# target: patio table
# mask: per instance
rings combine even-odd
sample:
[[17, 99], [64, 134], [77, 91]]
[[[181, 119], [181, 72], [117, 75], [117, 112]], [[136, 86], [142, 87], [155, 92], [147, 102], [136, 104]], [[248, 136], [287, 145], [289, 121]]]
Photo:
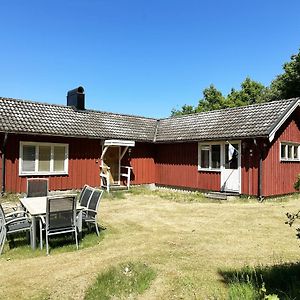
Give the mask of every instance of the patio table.
[[[45, 216], [46, 214], [46, 204], [47, 198], [48, 197], [45, 196], [41, 197], [31, 197], [27, 198], [27, 197], [19, 199], [24, 208], [28, 211], [32, 218], [32, 226], [31, 245], [32, 249], [36, 249], [36, 242], [37, 236], [36, 223], [37, 219], [41, 216]], [[81, 235], [82, 231], [82, 210], [85, 208], [82, 206], [77, 202], [76, 206], [77, 214], [77, 220], [76, 225], [78, 229], [79, 235]], [[64, 194], [61, 196], [78, 196], [75, 194]]]

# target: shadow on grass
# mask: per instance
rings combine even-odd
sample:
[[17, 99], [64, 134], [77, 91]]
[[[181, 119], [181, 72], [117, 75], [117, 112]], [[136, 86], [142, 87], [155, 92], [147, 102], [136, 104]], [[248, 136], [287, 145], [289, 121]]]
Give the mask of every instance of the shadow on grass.
[[219, 274], [223, 277], [223, 282], [229, 286], [229, 299], [233, 299], [241, 297], [245, 295], [238, 295], [239, 291], [245, 291], [245, 286], [252, 291], [251, 296], [246, 299], [264, 299], [264, 295], [276, 294], [281, 299], [300, 299], [300, 263], [287, 263], [285, 264], [280, 264], [272, 266], [245, 267], [240, 270], [219, 270]]
[[[30, 245], [29, 238], [22, 234], [18, 235], [14, 235], [13, 239], [10, 238], [5, 244], [3, 253], [0, 258], [7, 259], [23, 259], [37, 257], [46, 255], [45, 238], [43, 245], [43, 250], [40, 250], [38, 241], [36, 250], [32, 250]], [[68, 252], [77, 251], [74, 237], [69, 234], [54, 237], [50, 237], [49, 239], [50, 255]], [[82, 239], [79, 240], [79, 250], [95, 246], [99, 244], [103, 240], [105, 236], [105, 228], [100, 228], [100, 237], [93, 231], [89, 232], [87, 229], [83, 230]]]

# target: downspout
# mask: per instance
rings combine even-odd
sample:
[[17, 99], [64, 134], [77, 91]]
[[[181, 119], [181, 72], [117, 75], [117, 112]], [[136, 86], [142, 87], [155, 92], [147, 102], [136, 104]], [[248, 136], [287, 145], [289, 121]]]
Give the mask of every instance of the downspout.
[[2, 153], [2, 183], [1, 194], [3, 195], [5, 192], [5, 185], [6, 169], [6, 156], [5, 158], [6, 152], [6, 148], [8, 133], [5, 133], [5, 134], [1, 151]]
[[258, 198], [259, 202], [261, 202], [265, 199], [264, 198], [262, 194], [262, 177], [263, 173], [262, 168], [262, 160], [263, 154], [262, 150], [260, 150], [259, 159], [259, 176], [258, 180], [259, 178], [258, 193]]
[[258, 175], [258, 201], [261, 202], [265, 199], [264, 198], [262, 192], [262, 179], [263, 173], [262, 166], [263, 154], [263, 150], [259, 146], [256, 139], [254, 139], [254, 144], [258, 150], [259, 152], [259, 158]]

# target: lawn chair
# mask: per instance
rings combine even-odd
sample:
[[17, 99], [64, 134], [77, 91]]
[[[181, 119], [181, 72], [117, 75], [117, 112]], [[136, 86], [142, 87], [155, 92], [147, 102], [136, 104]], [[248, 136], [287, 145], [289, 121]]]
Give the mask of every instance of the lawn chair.
[[91, 196], [90, 197], [87, 207], [83, 212], [82, 218], [83, 220], [88, 226], [90, 229], [90, 224], [94, 224], [95, 226], [97, 235], [99, 236], [99, 232], [97, 222], [97, 214], [99, 205], [103, 194], [103, 190], [98, 189], [94, 189], [94, 190]]
[[48, 196], [48, 179], [46, 178], [30, 178], [28, 179], [27, 180], [27, 197], [37, 197]]
[[95, 189], [87, 185], [85, 185], [82, 190], [79, 196], [79, 201], [80, 205], [86, 208], [88, 207], [88, 203], [92, 194], [93, 194], [94, 190]]
[[16, 211], [6, 214], [4, 214], [4, 212], [1, 203], [0, 206], [0, 255], [1, 255], [7, 236], [15, 233], [22, 232], [27, 232], [29, 231], [31, 235], [32, 227], [31, 222], [29, 216], [26, 212], [22, 210]]
[[61, 234], [70, 233], [74, 233], [75, 237], [76, 247], [78, 251], [78, 243], [76, 223], [76, 196], [67, 196], [59, 195], [55, 196], [47, 197], [46, 210], [45, 230], [46, 232], [46, 244], [47, 256], [49, 253], [49, 236], [57, 235]]

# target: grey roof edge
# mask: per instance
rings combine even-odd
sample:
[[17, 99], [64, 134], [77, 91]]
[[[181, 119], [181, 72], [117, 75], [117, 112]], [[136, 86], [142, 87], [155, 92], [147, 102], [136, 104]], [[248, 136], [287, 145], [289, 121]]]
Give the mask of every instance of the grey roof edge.
[[[277, 130], [275, 129], [279, 129], [281, 127], [282, 123], [286, 121], [286, 120], [290, 115], [300, 104], [300, 97], [295, 97], [297, 98], [291, 98], [287, 100], [291, 100], [294, 99], [294, 100], [285, 110], [273, 125], [269, 128], [268, 133], [271, 140], [275, 137], [273, 135], [273, 138], [270, 136], [275, 134]], [[277, 100], [280, 101], [285, 101], [283, 100]], [[279, 128], [277, 128], [278, 126]]]
[[[35, 136], [37, 135], [46, 136], [57, 137], [72, 138], [97, 140], [114, 139], [116, 138], [109, 136], [98, 137], [98, 136], [78, 135], [73, 135], [67, 134], [69, 135], [59, 134], [55, 134], [40, 132], [26, 132], [22, 131], [0, 130], [0, 133], [14, 134], [23, 135]], [[135, 139], [136, 142], [150, 143], [154, 143], [152, 139]]]
[[[194, 139], [184, 140], [186, 139], [179, 140], [181, 139], [175, 140], [167, 140], [157, 141], [154, 143], [159, 144], [164, 144], [169, 143], [167, 144], [184, 143], [205, 142], [221, 141], [225, 141], [230, 140], [230, 137], [223, 137], [219, 138], [212, 138], [198, 139]], [[238, 136], [234, 137], [234, 140], [250, 139], [259, 138], [268, 138], [268, 137], [267, 133], [266, 135], [256, 135], [242, 136]]]

